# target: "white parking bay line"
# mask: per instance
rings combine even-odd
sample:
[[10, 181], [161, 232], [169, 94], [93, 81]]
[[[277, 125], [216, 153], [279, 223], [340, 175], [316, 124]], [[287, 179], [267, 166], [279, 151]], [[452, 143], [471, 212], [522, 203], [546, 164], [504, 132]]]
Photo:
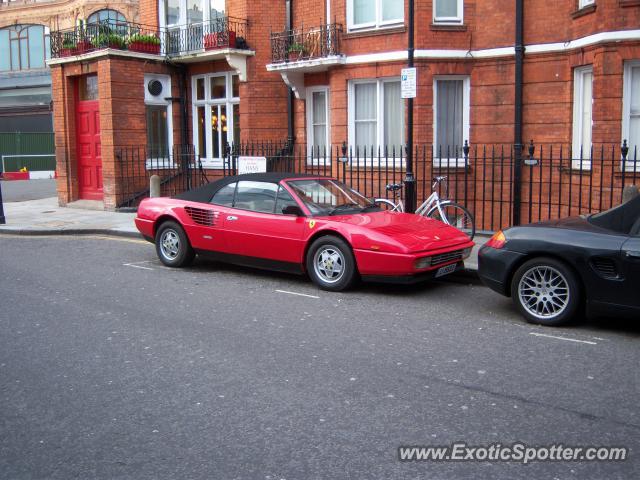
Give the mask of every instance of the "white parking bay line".
[[545, 334], [534, 332], [530, 332], [530, 335], [533, 335], [539, 337], [543, 337], [572, 342], [593, 345], [597, 345], [597, 342], [588, 341], [556, 336]]
[[145, 261], [126, 263], [122, 265], [128, 267], [141, 269], [148, 270], [153, 270], [153, 268], [141, 266], [140, 264], [149, 263], [153, 262], [151, 260], [149, 261]]
[[317, 296], [311, 295], [294, 292], [282, 290], [276, 290], [276, 292], [286, 294], [304, 297], [316, 299], [318, 299], [321, 297]]

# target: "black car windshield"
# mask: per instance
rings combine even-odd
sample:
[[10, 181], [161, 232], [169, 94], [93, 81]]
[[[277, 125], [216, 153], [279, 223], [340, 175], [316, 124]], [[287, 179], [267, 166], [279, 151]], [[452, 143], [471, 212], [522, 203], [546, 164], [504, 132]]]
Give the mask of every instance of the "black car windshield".
[[341, 182], [329, 179], [312, 179], [308, 180], [300, 180], [288, 182], [295, 192], [308, 208], [313, 215], [335, 215], [352, 213], [355, 211], [374, 208], [374, 204], [359, 193]]

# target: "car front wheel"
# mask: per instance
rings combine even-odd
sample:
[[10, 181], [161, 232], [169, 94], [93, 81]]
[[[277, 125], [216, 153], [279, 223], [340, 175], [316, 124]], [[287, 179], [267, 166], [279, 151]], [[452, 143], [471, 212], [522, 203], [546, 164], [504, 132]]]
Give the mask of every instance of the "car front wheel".
[[187, 266], [193, 261], [195, 254], [184, 231], [180, 225], [173, 221], [169, 221], [162, 224], [158, 230], [156, 235], [155, 242], [157, 254], [163, 264], [170, 267], [182, 267]]
[[511, 286], [511, 296], [516, 306], [528, 322], [538, 324], [550, 326], [559, 326], [572, 321], [580, 305], [580, 288], [574, 273], [563, 263], [552, 258], [540, 257], [528, 261], [519, 268], [514, 275]]
[[357, 271], [354, 257], [348, 244], [341, 239], [334, 236], [321, 237], [314, 241], [308, 251], [306, 263], [307, 271], [313, 282], [322, 289], [332, 291], [341, 291], [350, 287], [354, 282], [357, 276]]

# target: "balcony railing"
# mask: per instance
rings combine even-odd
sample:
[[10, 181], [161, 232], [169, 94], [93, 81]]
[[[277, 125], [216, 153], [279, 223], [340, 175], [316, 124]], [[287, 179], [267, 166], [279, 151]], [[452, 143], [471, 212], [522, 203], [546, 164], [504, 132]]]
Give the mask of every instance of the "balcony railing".
[[343, 29], [341, 24], [332, 24], [309, 28], [299, 28], [271, 34], [272, 63], [294, 62], [297, 61], [323, 58], [340, 55], [341, 51], [340, 43]]
[[59, 58], [82, 54], [107, 48], [174, 57], [189, 54], [199, 53], [210, 50], [229, 48], [248, 50], [246, 39], [246, 21], [229, 17], [220, 17], [210, 21], [165, 28], [160, 28], [129, 22], [107, 22], [51, 32], [51, 58]]
[[163, 40], [164, 36], [161, 31], [157, 28], [129, 22], [106, 22], [97, 24], [90, 24], [70, 29], [50, 32], [51, 48], [51, 58], [59, 58], [82, 54], [108, 48], [160, 55], [163, 48]]
[[170, 27], [166, 30], [167, 46], [166, 53], [171, 56], [195, 53], [224, 48], [240, 49], [244, 50], [248, 49], [246, 38], [247, 21], [232, 17], [219, 17], [208, 21], [188, 24], [190, 25]]

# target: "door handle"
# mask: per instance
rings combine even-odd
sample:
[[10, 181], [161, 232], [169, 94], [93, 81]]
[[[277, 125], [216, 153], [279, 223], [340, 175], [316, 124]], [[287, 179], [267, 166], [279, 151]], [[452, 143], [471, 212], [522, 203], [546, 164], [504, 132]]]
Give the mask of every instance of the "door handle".
[[227, 216], [227, 220], [230, 221], [234, 221], [238, 220], [238, 217], [230, 215], [231, 216]]
[[640, 259], [640, 251], [626, 251], [626, 256], [630, 258], [639, 259]]

